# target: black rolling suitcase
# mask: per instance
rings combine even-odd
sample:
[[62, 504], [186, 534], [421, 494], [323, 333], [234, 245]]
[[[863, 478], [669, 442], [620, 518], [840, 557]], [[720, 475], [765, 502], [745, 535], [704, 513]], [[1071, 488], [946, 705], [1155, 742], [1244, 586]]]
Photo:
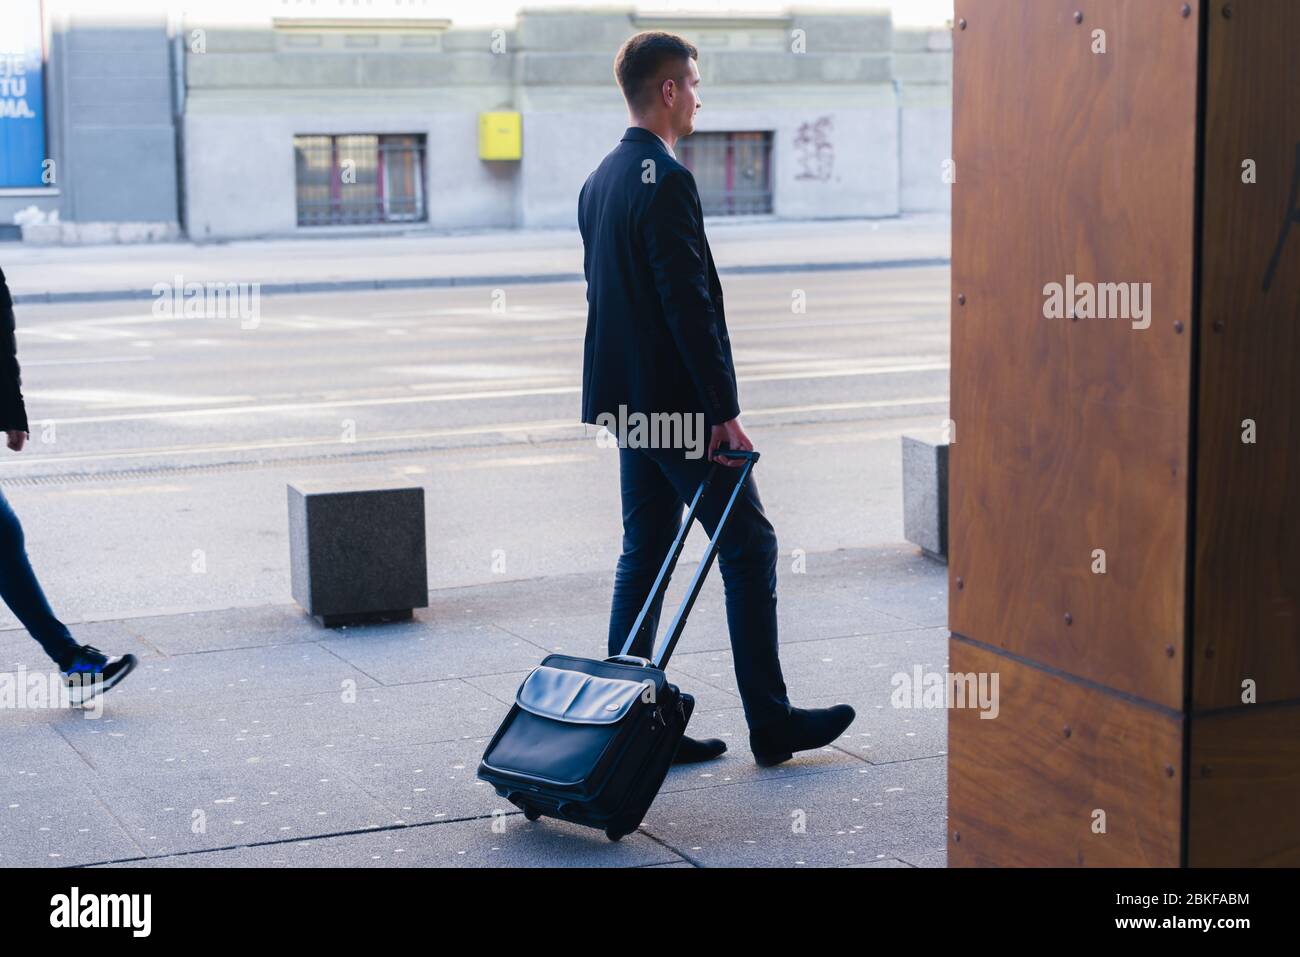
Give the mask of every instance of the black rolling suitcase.
[[655, 599], [665, 593], [701, 499], [719, 472], [732, 473], [731, 467], [713, 465], [695, 493], [668, 555], [619, 656], [602, 660], [556, 654], [547, 656], [522, 682], [511, 709], [485, 751], [476, 774], [533, 820], [545, 815], [604, 830], [613, 841], [637, 829], [659, 790], [694, 709], [694, 698], [669, 682], [664, 670], [684, 628], [690, 610], [715, 559], [718, 541], [759, 453], [719, 450], [716, 454], [745, 459], [720, 520], [666, 635], [650, 660], [628, 655], [637, 637], [645, 632]]

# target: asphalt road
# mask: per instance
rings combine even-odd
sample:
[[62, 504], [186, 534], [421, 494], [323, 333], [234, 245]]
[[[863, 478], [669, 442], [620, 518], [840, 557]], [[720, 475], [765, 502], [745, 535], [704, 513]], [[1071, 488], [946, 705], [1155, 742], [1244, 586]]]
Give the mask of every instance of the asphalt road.
[[[577, 423], [586, 299], [580, 283], [261, 297], [257, 320], [155, 316], [149, 302], [18, 306], [19, 345], [33, 442], [22, 454], [3, 453], [0, 487], [24, 520], [32, 560], [57, 611], [69, 622], [289, 601], [286, 482], [303, 478], [404, 479], [426, 487], [431, 588], [610, 568], [620, 546], [616, 453]], [[937, 428], [948, 415], [948, 272], [941, 267], [848, 272], [774, 273], [724, 277], [729, 327], [739, 374], [743, 423], [764, 455], [756, 478], [786, 555], [901, 541], [899, 434], [915, 428]], [[791, 309], [801, 293], [807, 310]]]

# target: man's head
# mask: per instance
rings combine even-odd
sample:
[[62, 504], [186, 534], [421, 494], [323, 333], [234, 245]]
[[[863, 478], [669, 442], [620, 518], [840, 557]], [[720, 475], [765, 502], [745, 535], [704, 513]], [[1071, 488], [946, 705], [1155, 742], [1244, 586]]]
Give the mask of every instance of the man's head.
[[634, 122], [653, 127], [666, 126], [673, 132], [675, 138], [686, 136], [693, 132], [695, 111], [701, 106], [697, 90], [700, 79], [697, 63], [698, 49], [678, 36], [662, 32], [642, 32], [626, 41], [616, 56], [614, 70]]

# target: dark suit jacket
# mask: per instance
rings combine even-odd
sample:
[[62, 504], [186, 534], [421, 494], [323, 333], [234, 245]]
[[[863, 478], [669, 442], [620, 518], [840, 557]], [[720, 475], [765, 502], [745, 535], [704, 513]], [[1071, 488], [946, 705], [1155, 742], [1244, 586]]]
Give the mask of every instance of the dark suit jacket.
[[0, 270], [0, 430], [28, 431], [28, 423], [21, 388], [20, 372], [16, 354], [15, 322], [11, 296], [2, 270]]
[[580, 192], [578, 218], [583, 241], [588, 307], [583, 369], [582, 421], [594, 424], [603, 412], [618, 417], [620, 404], [630, 413], [703, 412], [707, 426], [727, 421], [739, 415], [736, 379], [725, 320], [721, 287], [703, 227], [702, 208], [692, 173], [672, 156], [656, 133], [633, 125], [586, 181]]

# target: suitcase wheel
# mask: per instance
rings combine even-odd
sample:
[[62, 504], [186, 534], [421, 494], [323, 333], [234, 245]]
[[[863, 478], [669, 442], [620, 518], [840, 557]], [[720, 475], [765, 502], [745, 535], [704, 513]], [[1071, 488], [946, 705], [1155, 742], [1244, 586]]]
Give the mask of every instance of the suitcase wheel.
[[525, 806], [523, 810], [525, 816], [528, 821], [537, 821], [541, 816], [541, 811], [532, 806]]
[[606, 837], [611, 841], [616, 842], [620, 840], [624, 836], [624, 832], [619, 831], [613, 828], [608, 828], [605, 832]]

